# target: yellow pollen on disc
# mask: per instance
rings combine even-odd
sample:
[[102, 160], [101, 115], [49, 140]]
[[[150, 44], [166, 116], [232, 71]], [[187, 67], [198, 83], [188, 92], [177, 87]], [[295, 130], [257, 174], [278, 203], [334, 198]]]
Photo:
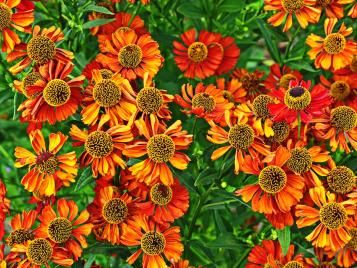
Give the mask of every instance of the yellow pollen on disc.
[[268, 166], [263, 169], [260, 173], [258, 177], [258, 182], [263, 191], [270, 194], [275, 194], [281, 191], [285, 186], [287, 182], [287, 176], [284, 170], [277, 166], [271, 165], [273, 166]]
[[157, 113], [160, 109], [163, 103], [163, 98], [160, 91], [156, 88], [152, 87], [143, 87], [139, 92], [136, 99], [138, 107], [143, 113], [148, 114]]
[[274, 136], [271, 137], [274, 142], [280, 143], [284, 141], [288, 138], [290, 131], [290, 127], [288, 123], [284, 121], [279, 121], [281, 122], [274, 122], [272, 126], [272, 128], [274, 132]]
[[346, 247], [347, 247], [355, 251], [357, 251], [357, 228], [353, 228], [348, 231], [351, 237], [351, 240], [347, 243]]
[[109, 79], [104, 79], [97, 83], [96, 83], [93, 89], [93, 97], [96, 102], [101, 106], [104, 107], [112, 107], [119, 103], [122, 97], [122, 92], [119, 86], [111, 80]]
[[142, 60], [142, 50], [138, 45], [134, 44], [130, 44], [121, 48], [119, 52], [118, 57], [119, 62], [123, 67], [128, 68], [135, 68], [139, 65]]
[[155, 162], [160, 163], [166, 162], [170, 160], [174, 154], [175, 152], [175, 144], [171, 137], [165, 134], [158, 134], [153, 136], [149, 139], [149, 140], [147, 144], [147, 151], [149, 158]]
[[36, 82], [42, 79], [42, 76], [37, 72], [31, 72], [24, 77], [22, 81], [22, 92], [27, 98], [31, 98], [31, 97], [27, 91], [27, 87], [30, 86], [34, 85]]
[[34, 238], [34, 234], [33, 234], [28, 230], [27, 230], [20, 228], [21, 229], [17, 229], [11, 232], [7, 239], [9, 246], [12, 247], [17, 244], [21, 244], [29, 240], [33, 240]]
[[39, 172], [43, 174], [50, 175], [54, 174], [56, 171], [58, 167], [59, 163], [57, 157], [52, 154], [48, 152], [44, 152], [37, 156], [36, 161], [36, 166]]
[[344, 226], [347, 221], [348, 218], [346, 209], [341, 204], [334, 202], [324, 205], [320, 210], [320, 220], [327, 228], [331, 230], [335, 230], [340, 228]]
[[114, 198], [114, 199], [107, 201], [104, 205], [102, 209], [102, 213], [103, 217], [108, 223], [113, 224], [118, 224], [124, 221], [128, 214], [129, 213], [127, 205], [122, 199], [118, 198]]
[[88, 153], [94, 158], [102, 158], [108, 156], [113, 150], [113, 144], [112, 137], [107, 133], [103, 131], [95, 131], [91, 133], [90, 133], [87, 138], [85, 142], [85, 148]]
[[311, 155], [307, 149], [305, 148], [295, 148], [291, 150], [291, 156], [287, 162], [287, 167], [291, 170], [297, 173], [301, 174], [305, 172], [309, 171], [312, 165], [312, 159]]
[[337, 100], [342, 101], [346, 99], [349, 95], [351, 91], [350, 88], [349, 84], [344, 81], [335, 81], [331, 86], [330, 90], [332, 97], [336, 99]]
[[330, 189], [337, 193], [344, 194], [351, 192], [356, 186], [356, 176], [355, 176], [353, 171], [347, 167], [343, 166], [338, 166], [334, 168], [328, 173], [327, 178], [328, 185]]
[[237, 124], [230, 128], [229, 132], [228, 133], [228, 140], [232, 147], [233, 147], [238, 150], [245, 150], [247, 149], [253, 144], [254, 140], [254, 132], [252, 128], [249, 125], [245, 124]]
[[37, 238], [33, 240], [29, 243], [29, 244], [26, 251], [26, 254], [31, 263], [42, 266], [42, 265], [46, 265], [51, 258], [52, 256], [53, 250], [51, 245], [50, 242], [45, 239], [41, 238]]
[[282, 2], [281, 2], [284, 9], [289, 13], [293, 13], [300, 9], [304, 6], [304, 0], [282, 0]]
[[255, 115], [264, 119], [268, 118], [270, 115], [269, 109], [268, 108], [268, 104], [274, 103], [273, 98], [267, 95], [261, 94], [262, 95], [258, 95], [253, 101], [253, 111]]
[[207, 47], [204, 43], [200, 42], [193, 42], [188, 48], [188, 56], [192, 61], [197, 63], [201, 62], [206, 59], [208, 55], [208, 51]]
[[69, 86], [64, 80], [58, 79], [53, 79], [48, 82], [44, 90], [43, 91], [43, 97], [46, 103], [51, 106], [55, 107], [63, 105], [69, 101], [71, 94], [71, 90]]
[[28, 56], [38, 64], [41, 65], [46, 63], [53, 59], [56, 53], [56, 49], [55, 44], [51, 39], [45, 36], [41, 36], [39, 35], [34, 37], [28, 42], [27, 46], [27, 50]]
[[296, 110], [302, 110], [306, 108], [311, 102], [311, 96], [309, 91], [303, 87], [299, 86], [291, 88], [290, 89], [286, 91], [284, 98], [284, 102], [288, 107], [289, 109]]
[[343, 51], [345, 47], [346, 43], [346, 39], [345, 38], [342, 34], [338, 33], [330, 33], [324, 40], [324, 44], [323, 42], [324, 50], [329, 54], [337, 54]]
[[11, 25], [12, 12], [10, 8], [5, 4], [4, 3], [0, 3], [0, 31], [2, 31], [7, 28]]
[[346, 106], [339, 106], [332, 111], [331, 116], [331, 122], [334, 127], [339, 131], [343, 131], [345, 132], [350, 131], [356, 127], [357, 125], [357, 114], [355, 110], [350, 107]]
[[166, 240], [163, 234], [158, 232], [150, 231], [144, 234], [141, 239], [141, 248], [144, 252], [146, 254], [152, 256], [161, 254], [164, 250], [166, 245]]
[[297, 79], [295, 75], [291, 74], [287, 74], [283, 75], [280, 79], [279, 83], [280, 87], [282, 87], [286, 89], [290, 88], [289, 87], [289, 85], [290, 81], [295, 80]]
[[215, 109], [216, 103], [213, 97], [206, 93], [197, 93], [192, 99], [192, 106], [193, 108], [197, 108], [201, 107], [205, 109], [203, 110], [206, 112], [211, 112]]
[[304, 265], [302, 263], [295, 261], [289, 261], [288, 263], [283, 266], [283, 268], [304, 268]]
[[150, 197], [153, 203], [157, 205], [164, 206], [168, 204], [171, 201], [173, 194], [171, 187], [160, 183], [158, 183], [151, 187], [150, 192]]
[[71, 236], [72, 230], [72, 223], [67, 219], [62, 217], [58, 217], [58, 218], [53, 219], [48, 226], [48, 234], [50, 239], [56, 243], [63, 243], [67, 241]]

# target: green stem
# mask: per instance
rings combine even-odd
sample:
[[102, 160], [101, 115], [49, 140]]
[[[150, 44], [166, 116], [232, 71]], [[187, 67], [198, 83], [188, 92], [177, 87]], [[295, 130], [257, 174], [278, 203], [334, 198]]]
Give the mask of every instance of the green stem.
[[195, 115], [194, 124], [193, 122], [192, 132], [191, 130], [192, 135], [195, 135], [195, 131], [197, 123], [197, 118]]

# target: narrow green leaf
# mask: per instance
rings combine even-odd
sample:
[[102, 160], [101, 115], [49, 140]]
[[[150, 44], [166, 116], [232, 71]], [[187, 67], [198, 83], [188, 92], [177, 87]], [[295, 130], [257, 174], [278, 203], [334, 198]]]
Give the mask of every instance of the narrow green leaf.
[[95, 20], [87, 21], [87, 22], [83, 24], [83, 29], [88, 29], [98, 26], [106, 24], [114, 21], [116, 19], [99, 19]]
[[217, 238], [217, 239], [213, 241], [211, 241], [205, 244], [207, 248], [217, 248], [234, 249], [238, 249], [242, 247], [243, 245], [242, 243], [238, 242], [238, 240], [232, 235], [234, 234], [226, 233], [218, 237]]
[[201, 172], [200, 173], [196, 180], [194, 185], [196, 186], [201, 185], [205, 185], [210, 183], [215, 179], [218, 177], [218, 176], [214, 169], [207, 167], [206, 169]]
[[280, 53], [277, 46], [277, 42], [273, 42], [275, 38], [274, 38], [270, 32], [270, 31], [266, 26], [266, 25], [261, 19], [257, 19], [258, 26], [263, 36], [268, 49], [271, 56], [276, 62], [281, 63], [281, 60]]
[[206, 15], [203, 10], [196, 6], [191, 3], [182, 3], [177, 9], [177, 11], [183, 15], [188, 18], [201, 18]]
[[89, 167], [87, 167], [82, 173], [77, 181], [74, 191], [76, 192], [78, 191], [87, 185], [94, 181], [91, 172], [91, 168]]
[[93, 11], [99, 13], [107, 14], [110, 15], [114, 15], [114, 13], [113, 13], [105, 7], [101, 6], [94, 5], [91, 5], [87, 6], [84, 10], [84, 12]]
[[240, 10], [245, 6], [237, 2], [237, 0], [224, 0], [218, 8], [218, 11], [221, 12], [226, 12], [231, 13], [240, 11]]
[[290, 228], [291, 227], [287, 226], [284, 229], [280, 230], [276, 230], [278, 235], [278, 239], [281, 246], [282, 247], [283, 255], [286, 255], [288, 251], [288, 247], [289, 249], [291, 239]]

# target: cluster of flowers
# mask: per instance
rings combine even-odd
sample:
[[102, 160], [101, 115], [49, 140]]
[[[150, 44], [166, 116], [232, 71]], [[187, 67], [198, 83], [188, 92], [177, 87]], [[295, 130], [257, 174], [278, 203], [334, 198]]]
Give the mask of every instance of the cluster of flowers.
[[[356, 261], [356, 177], [351, 169], [337, 165], [329, 153], [340, 149], [347, 153], [357, 149], [357, 102], [355, 97], [357, 85], [357, 46], [353, 40], [345, 41], [353, 30], [342, 25], [338, 34], [331, 31], [338, 20], [327, 18], [325, 24], [327, 38], [310, 35], [307, 42], [312, 48], [309, 55], [316, 58], [316, 66], [331, 70], [332, 78], [321, 77], [319, 84], [304, 80], [302, 74], [285, 66], [272, 65], [268, 77], [261, 71], [250, 72], [245, 69], [235, 69], [229, 79], [219, 78], [215, 84], [182, 85], [182, 95], [173, 96], [155, 86], [153, 79], [164, 62], [157, 43], [147, 31], [141, 18], [123, 12], [115, 14], [115, 20], [111, 23], [93, 28], [92, 32], [98, 39], [100, 53], [85, 68], [79, 77], [71, 77], [74, 55], [57, 44], [65, 38], [60, 29], [33, 27], [33, 4], [28, 0], [19, 1], [9, 0], [0, 2], [0, 29], [4, 35], [3, 50], [7, 52], [7, 62], [17, 62], [8, 70], [14, 74], [23, 73], [22, 80], [14, 81], [15, 89], [27, 98], [18, 108], [21, 113], [21, 121], [29, 123], [28, 131], [33, 152], [21, 147], [15, 148], [16, 167], [30, 166], [21, 182], [25, 189], [33, 194], [33, 202], [37, 202], [37, 209], [16, 214], [11, 221], [12, 230], [6, 239], [11, 250], [5, 259], [8, 266], [37, 267], [54, 263], [68, 267], [82, 255], [82, 248], [87, 247], [86, 237], [92, 232], [98, 241], [138, 248], [127, 260], [131, 265], [143, 254], [143, 267], [166, 267], [166, 259], [172, 266], [187, 267], [189, 262], [179, 259], [184, 249], [180, 236], [180, 228], [171, 224], [186, 213], [189, 206], [189, 193], [175, 176], [175, 169], [185, 170], [190, 160], [185, 153], [194, 137], [183, 129], [180, 120], [167, 124], [172, 119], [169, 104], [173, 102], [181, 106], [183, 113], [205, 119], [210, 126], [206, 139], [219, 146], [210, 157], [215, 160], [234, 150], [234, 172], [256, 175], [257, 182], [237, 190], [236, 195], [241, 196], [244, 202], [251, 202], [253, 211], [263, 214], [277, 230], [295, 224], [300, 228], [319, 223], [314, 231], [306, 237], [320, 254], [323, 261], [337, 254], [338, 265], [348, 267]], [[181, 35], [182, 42], [174, 41], [175, 62], [187, 78], [204, 78], [231, 72], [239, 57], [239, 50], [232, 38], [205, 31], [198, 33], [193, 28]], [[253, 268], [262, 265], [293, 267], [302, 267], [313, 262], [300, 255], [294, 256], [294, 247], [290, 248], [287, 256], [283, 256], [278, 242], [267, 241], [253, 249], [248, 260]], [[58, 191], [74, 183], [79, 168], [90, 168], [96, 181], [94, 201], [79, 214], [75, 201], [55, 198]], [[59, 153], [69, 137], [60, 132], [49, 134], [47, 147], [41, 128], [44, 123], [55, 124], [75, 114], [79, 108], [82, 124], [72, 125], [69, 133], [73, 146], [83, 148], [78, 161], [75, 152]], [[298, 5], [309, 6], [311, 1], [271, 0], [266, 9], [279, 5], [285, 10], [296, 10]], [[4, 220], [10, 202], [4, 198], [5, 188], [0, 184], [0, 200], [4, 199], [0, 212], [0, 222]], [[29, 41], [24, 44], [10, 27], [30, 34]], [[304, 20], [305, 13], [301, 11], [297, 17], [300, 22]], [[291, 11], [286, 21], [291, 21]], [[308, 142], [313, 139], [316, 146]]]

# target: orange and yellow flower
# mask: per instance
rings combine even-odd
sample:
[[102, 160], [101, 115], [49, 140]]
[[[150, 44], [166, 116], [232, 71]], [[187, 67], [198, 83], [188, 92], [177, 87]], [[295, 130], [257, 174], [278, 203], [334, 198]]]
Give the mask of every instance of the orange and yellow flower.
[[140, 135], [144, 136], [145, 140], [138, 140], [132, 145], [128, 145], [123, 152], [123, 154], [130, 158], [137, 158], [145, 156], [145, 160], [135, 164], [129, 168], [132, 173], [139, 181], [143, 181], [149, 185], [152, 185], [158, 181], [160, 181], [165, 185], [172, 185], [174, 182], [173, 175], [168, 164], [169, 163], [174, 167], [181, 170], [185, 170], [190, 160], [188, 156], [180, 151], [188, 148], [192, 141], [192, 136], [182, 129], [181, 121], [179, 120], [175, 122], [167, 128], [161, 129], [158, 121], [153, 116], [149, 122], [146, 122], [142, 119], [137, 120], [135, 123]]
[[86, 237], [91, 233], [92, 228], [92, 224], [88, 222], [89, 214], [87, 210], [83, 210], [78, 216], [78, 205], [72, 200], [66, 200], [62, 198], [57, 201], [57, 207], [56, 211], [50, 206], [44, 207], [38, 217], [41, 225], [34, 231], [36, 238], [41, 238], [48, 239], [57, 244], [60, 244], [70, 251], [76, 262], [82, 254], [82, 249], [87, 247]]
[[12, 62], [18, 59], [22, 59], [8, 70], [12, 73], [16, 74], [20, 72], [29, 66], [33, 63], [36, 65], [42, 65], [54, 60], [66, 63], [70, 62], [74, 57], [72, 52], [56, 47], [56, 44], [64, 39], [64, 35], [60, 29], [53, 26], [49, 28], [44, 28], [42, 29], [37, 25], [33, 28], [32, 37], [28, 43], [26, 44], [23, 43], [16, 45], [14, 51], [8, 54], [6, 58], [8, 62]]
[[267, 89], [271, 91], [277, 90], [281, 89], [279, 88], [281, 87], [285, 89], [288, 89], [290, 81], [292, 80], [296, 80], [300, 81], [303, 78], [300, 72], [295, 70], [291, 70], [288, 66], [284, 65], [285, 66], [281, 67], [276, 63], [270, 67], [270, 72], [267, 78], [265, 79], [264, 84]]
[[98, 125], [93, 127], [88, 130], [81, 130], [76, 125], [72, 125], [70, 132], [71, 137], [73, 140], [73, 146], [78, 147], [83, 145], [84, 149], [79, 159], [81, 166], [84, 167], [91, 165], [93, 177], [98, 177], [98, 173], [103, 176], [109, 175], [114, 176], [116, 173], [116, 169], [118, 166], [125, 170], [126, 165], [121, 153], [125, 146], [125, 144], [133, 140], [133, 135], [131, 131], [131, 125], [117, 125], [107, 129], [104, 128], [104, 124], [109, 121], [109, 116], [103, 116]]
[[133, 264], [143, 253], [143, 260], [142, 258], [143, 267], [158, 268], [167, 267], [164, 257], [168, 260], [175, 262], [179, 260], [184, 248], [181, 242], [180, 233], [180, 228], [175, 226], [167, 229], [163, 229], [153, 223], [155, 222], [149, 221], [146, 217], [142, 216], [130, 221], [130, 223], [137, 228], [134, 229], [124, 228], [122, 239], [123, 244], [130, 246], [141, 246], [138, 250], [127, 259], [128, 264]]
[[102, 241], [108, 241], [113, 245], [117, 244], [118, 245], [122, 243], [123, 230], [134, 229], [132, 220], [134, 216], [138, 216], [140, 212], [136, 205], [136, 201], [127, 193], [121, 194], [118, 188], [113, 186], [108, 186], [100, 189], [96, 194], [94, 201], [88, 206], [88, 210], [90, 213], [90, 221], [93, 225], [93, 232], [97, 238]]
[[335, 18], [340, 19], [344, 17], [344, 5], [347, 5], [355, 1], [356, 0], [332, 0], [334, 1], [328, 0], [318, 0], [316, 1], [316, 5], [315, 7], [322, 11], [325, 10], [326, 16], [329, 18]]
[[348, 17], [349, 16], [352, 18], [357, 18], [357, 1], [351, 8], [348, 13]]
[[243, 103], [245, 102], [245, 98], [247, 94], [247, 92], [242, 87], [242, 83], [238, 81], [238, 79], [233, 78], [229, 80], [227, 80], [224, 78], [217, 78], [216, 81], [217, 88], [223, 91], [223, 97], [229, 101], [227, 102], [235, 103], [233, 104]]
[[237, 46], [234, 38], [229, 36], [225, 37], [223, 37], [218, 33], [216, 34], [217, 38], [216, 43], [220, 46], [223, 51], [223, 56], [221, 64], [220, 64], [215, 72], [215, 75], [221, 75], [229, 72], [236, 66], [238, 59], [240, 55], [240, 50]]
[[137, 35], [134, 30], [128, 29], [123, 31], [119, 29], [113, 33], [111, 39], [105, 39], [99, 46], [102, 53], [97, 56], [96, 60], [101, 63], [105, 67], [111, 69], [112, 71], [121, 73], [123, 77], [129, 80], [133, 80], [138, 77], [143, 78], [145, 72], [149, 72], [150, 77], [154, 77], [159, 70], [164, 60], [160, 53], [159, 46], [158, 44], [149, 34]]
[[50, 134], [48, 140], [49, 138], [48, 150], [47, 148], [44, 137], [40, 130], [35, 130], [29, 134], [31, 144], [35, 154], [22, 147], [15, 147], [15, 156], [16, 158], [15, 167], [29, 166], [29, 172], [22, 178], [21, 183], [24, 185], [25, 189], [31, 192], [37, 192], [38, 194], [47, 196], [56, 195], [56, 191], [63, 186], [67, 187], [74, 182], [78, 171], [77, 160], [75, 152], [71, 152], [60, 155], [58, 153], [65, 143], [68, 137], [60, 132]]
[[20, 214], [16, 214], [11, 220], [11, 224], [12, 230], [6, 240], [7, 244], [11, 247], [12, 247], [17, 244], [22, 244], [27, 241], [32, 240], [36, 237], [35, 236], [32, 229], [35, 222], [38, 214], [36, 211], [32, 210], [30, 211], [24, 211]]
[[268, 19], [268, 23], [276, 27], [284, 23], [283, 31], [285, 32], [289, 30], [292, 26], [293, 22], [293, 16], [295, 16], [298, 22], [303, 29], [307, 27], [309, 23], [317, 23], [319, 19], [321, 11], [314, 7], [316, 0], [265, 0], [264, 2], [265, 4], [264, 9], [268, 11], [274, 11], [277, 13]]
[[85, 77], [82, 75], [71, 79], [69, 76], [75, 66], [69, 62], [65, 64], [61, 62], [50, 61], [50, 63], [42, 66], [39, 69], [39, 73], [42, 79], [38, 79], [33, 85], [28, 85], [26, 88], [27, 95], [31, 96], [19, 106], [18, 110], [22, 112], [22, 117], [30, 121], [41, 122], [47, 121], [51, 124], [65, 120], [76, 112], [81, 101], [82, 93], [81, 93], [83, 81]]
[[233, 78], [239, 79], [237, 80], [242, 83], [242, 88], [246, 91], [246, 95], [247, 99], [253, 101], [254, 98], [261, 94], [265, 94], [266, 90], [264, 86], [263, 75], [264, 77], [264, 72], [257, 70], [253, 71], [255, 72], [250, 72], [246, 69], [242, 68], [238, 68], [236, 69], [235, 69], [232, 75], [232, 79]]
[[0, 0], [0, 30], [3, 40], [2, 51], [7, 53], [11, 52], [14, 48], [16, 44], [20, 44], [21, 41], [19, 37], [12, 29], [15, 29], [22, 32], [27, 32], [31, 31], [31, 25], [34, 20], [34, 12], [33, 8], [26, 10], [21, 10], [17, 8], [21, 3], [21, 1], [15, 0]]
[[350, 199], [342, 202], [337, 202], [335, 194], [328, 192], [326, 192], [323, 186], [318, 186], [320, 187], [310, 188], [309, 193], [311, 198], [318, 209], [311, 206], [303, 205], [300, 204], [296, 206], [296, 210], [295, 214], [298, 218], [296, 222], [298, 228], [301, 228], [312, 225], [318, 222], [318, 226], [305, 238], [311, 242], [313, 246], [320, 247], [330, 247], [333, 252], [345, 246], [352, 238], [349, 232], [353, 226], [353, 221], [350, 215], [355, 215], [356, 206], [356, 202]]
[[324, 23], [324, 28], [326, 36], [325, 38], [319, 36], [312, 33], [307, 37], [306, 44], [310, 46], [311, 48], [308, 53], [310, 59], [315, 60], [315, 68], [322, 68], [326, 70], [337, 70], [345, 67], [351, 64], [352, 60], [352, 56], [357, 53], [357, 43], [352, 40], [347, 40], [346, 37], [352, 34], [353, 30], [352, 27], [347, 28], [343, 22], [338, 32], [334, 33], [333, 29], [336, 24], [338, 20], [335, 17], [330, 19], [326, 19]]
[[349, 235], [352, 237], [351, 238], [347, 244], [340, 250], [338, 252], [336, 257], [337, 261], [337, 264], [342, 267], [353, 267], [357, 262], [357, 225], [356, 227], [357, 217], [355, 213], [354, 219], [354, 223], [353, 228], [352, 227], [349, 231]]
[[92, 71], [92, 82], [85, 90], [83, 100], [82, 99], [83, 108], [81, 112], [83, 124], [84, 123], [91, 126], [97, 124], [102, 116], [107, 116], [110, 118], [109, 125], [113, 126], [124, 123], [124, 121], [128, 122], [133, 115], [137, 110], [135, 102], [135, 98], [136, 94], [132, 88], [128, 80], [122, 77], [122, 76], [119, 72], [113, 73], [109, 70], [105, 69], [95, 70]]

